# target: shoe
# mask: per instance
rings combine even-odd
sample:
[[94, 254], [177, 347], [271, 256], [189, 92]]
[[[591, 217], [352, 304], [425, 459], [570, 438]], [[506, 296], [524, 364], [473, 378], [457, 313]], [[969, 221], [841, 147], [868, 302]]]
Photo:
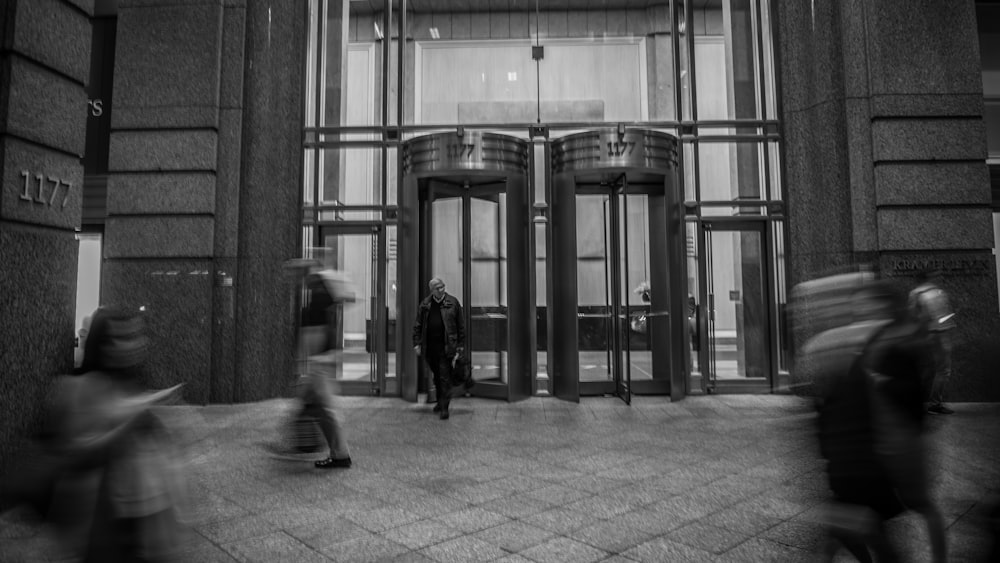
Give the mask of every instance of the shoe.
[[442, 410], [440, 413], [440, 418], [441, 420], [445, 420], [449, 419], [450, 413], [446, 410]]
[[432, 411], [436, 413], [441, 412], [441, 407], [439, 404], [435, 404]]
[[955, 412], [942, 404], [937, 405], [932, 405], [928, 407], [927, 412], [933, 414], [949, 415]]
[[350, 457], [339, 459], [329, 458], [315, 462], [315, 467], [320, 468], [348, 468], [352, 466], [352, 461]]

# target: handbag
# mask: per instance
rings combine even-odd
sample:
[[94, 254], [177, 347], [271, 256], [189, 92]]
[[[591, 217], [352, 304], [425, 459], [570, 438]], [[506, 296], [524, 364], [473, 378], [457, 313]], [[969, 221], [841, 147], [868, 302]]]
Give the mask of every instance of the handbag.
[[456, 354], [451, 364], [451, 371], [450, 378], [453, 386], [462, 386], [468, 389], [472, 387], [475, 382], [472, 377], [472, 369], [471, 362], [462, 354]]

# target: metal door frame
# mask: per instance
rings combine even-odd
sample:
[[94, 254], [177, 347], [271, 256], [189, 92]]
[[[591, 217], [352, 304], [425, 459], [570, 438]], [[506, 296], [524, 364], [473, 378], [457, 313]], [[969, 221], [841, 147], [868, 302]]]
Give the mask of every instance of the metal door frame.
[[[704, 311], [705, 321], [699, 324], [699, 338], [703, 344], [699, 352], [699, 361], [702, 368], [702, 390], [708, 393], [720, 392], [717, 377], [714, 330], [715, 318], [715, 300], [711, 245], [708, 240], [713, 232], [757, 232], [760, 236], [759, 254], [761, 259], [762, 281], [761, 295], [766, 313], [763, 321], [768, 325], [763, 329], [770, 343], [776, 336], [776, 326], [771, 298], [771, 289], [775, 283], [770, 248], [771, 230], [764, 218], [740, 217], [702, 218], [698, 225], [700, 253], [704, 258], [699, 265], [699, 275], [703, 281], [699, 288], [701, 303], [705, 304]], [[728, 381], [723, 383], [721, 392], [772, 392], [776, 381], [776, 359], [773, 353], [772, 346], [768, 345], [765, 357], [765, 381]]]
[[[346, 394], [386, 396], [388, 390], [387, 385], [386, 371], [388, 359], [388, 324], [385, 280], [387, 273], [387, 251], [386, 230], [384, 224], [358, 221], [331, 222], [315, 225], [313, 238], [314, 246], [323, 247], [325, 236], [367, 236], [372, 238], [373, 253], [371, 260], [372, 285], [374, 289], [374, 301], [370, 303], [369, 313], [372, 320], [372, 349], [370, 353], [370, 379], [368, 385], [359, 385], [354, 382], [339, 381], [341, 392]], [[356, 388], [367, 389], [370, 393], [350, 393]]]
[[[494, 202], [499, 206], [499, 195], [507, 193], [508, 185], [507, 176], [502, 174], [494, 177], [484, 177], [481, 183], [461, 182], [448, 182], [449, 175], [443, 174], [439, 176], [429, 176], [422, 179], [428, 182], [434, 181], [436, 185], [426, 185], [426, 195], [418, 194], [418, 204], [420, 208], [420, 223], [421, 227], [419, 267], [421, 280], [430, 279], [434, 256], [431, 233], [433, 225], [433, 203], [445, 199], [458, 199], [461, 204], [461, 214], [462, 252], [465, 257], [471, 257], [472, 238], [471, 233], [471, 199], [479, 199]], [[462, 261], [462, 289], [464, 302], [462, 306], [466, 330], [466, 351], [471, 361], [472, 347], [471, 329], [472, 325], [472, 262], [471, 258]], [[509, 370], [507, 383], [484, 381], [477, 382], [472, 391], [473, 395], [478, 397], [510, 400], [510, 375]], [[418, 372], [421, 379], [426, 377], [423, 373], [424, 366], [422, 362], [418, 362]], [[507, 332], [511, 330], [508, 314]], [[510, 338], [505, 338], [508, 348]], [[507, 291], [511, 291], [508, 283]]]

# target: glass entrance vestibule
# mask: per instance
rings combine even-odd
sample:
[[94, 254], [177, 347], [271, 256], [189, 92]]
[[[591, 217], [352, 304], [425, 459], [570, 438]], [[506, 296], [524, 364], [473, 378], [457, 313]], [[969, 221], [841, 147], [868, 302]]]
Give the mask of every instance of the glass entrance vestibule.
[[412, 325], [431, 278], [440, 278], [463, 305], [467, 352], [473, 364], [474, 395], [513, 401], [539, 393], [574, 401], [586, 395], [617, 396], [629, 403], [633, 394], [662, 394], [678, 399], [692, 392], [771, 392], [778, 386], [779, 322], [774, 254], [781, 254], [779, 236], [756, 216], [708, 216], [693, 220], [682, 194], [678, 138], [665, 132], [620, 126], [575, 133], [557, 139], [535, 142], [495, 133], [463, 130], [415, 137], [403, 143], [396, 271], [398, 279], [395, 308], [400, 322], [387, 349], [403, 351], [385, 358], [395, 371], [372, 385], [411, 400], [431, 391], [429, 371], [412, 349]]
[[648, 130], [628, 130], [622, 127], [575, 133], [552, 142], [552, 172], [549, 276], [552, 281], [550, 320], [552, 348], [550, 352], [553, 393], [558, 397], [574, 401], [581, 395], [615, 394], [629, 403], [632, 392], [683, 395], [685, 387], [685, 296], [684, 225], [677, 173], [678, 141], [672, 135]]
[[[399, 255], [399, 278], [405, 294], [399, 309], [404, 319], [415, 320], [420, 300], [428, 294], [428, 281], [436, 277], [445, 282], [447, 292], [458, 298], [463, 307], [466, 353], [472, 363], [473, 395], [514, 401], [529, 397], [534, 376], [532, 321], [530, 262], [529, 152], [527, 142], [510, 136], [476, 131], [462, 131], [421, 136], [403, 145], [402, 240], [409, 242], [409, 250]], [[413, 351], [401, 357], [401, 370], [410, 376], [402, 378], [402, 397], [412, 400], [430, 389], [429, 369]], [[399, 334], [401, 350], [409, 350], [411, 336], [409, 332]]]

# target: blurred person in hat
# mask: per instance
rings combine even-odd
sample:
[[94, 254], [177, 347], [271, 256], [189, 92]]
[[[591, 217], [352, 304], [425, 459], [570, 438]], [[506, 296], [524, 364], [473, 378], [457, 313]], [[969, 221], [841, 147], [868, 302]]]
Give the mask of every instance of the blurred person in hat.
[[186, 501], [184, 478], [177, 449], [169, 432], [150, 407], [173, 399], [181, 386], [151, 392], [143, 389], [138, 378], [150, 344], [143, 318], [137, 314], [110, 307], [100, 307], [92, 316], [82, 364], [78, 375], [58, 377], [48, 408], [48, 417], [38, 454], [27, 466], [34, 470], [35, 504], [57, 532], [69, 554], [87, 561], [174, 561], [180, 529], [178, 514]]

